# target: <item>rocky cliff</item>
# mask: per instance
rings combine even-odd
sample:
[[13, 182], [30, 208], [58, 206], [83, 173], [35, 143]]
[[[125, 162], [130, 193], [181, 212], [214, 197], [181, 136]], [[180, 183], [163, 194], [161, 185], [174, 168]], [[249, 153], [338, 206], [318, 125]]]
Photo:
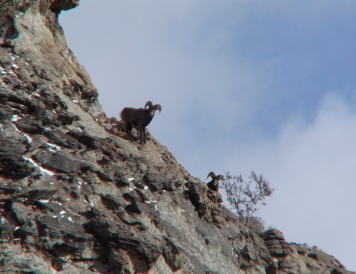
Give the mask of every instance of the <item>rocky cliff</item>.
[[315, 247], [286, 242], [281, 232], [275, 229], [265, 231], [257, 220], [247, 227], [240, 223], [235, 215], [220, 204], [221, 196], [209, 190], [203, 182], [189, 174], [176, 160], [166, 147], [162, 146], [150, 135], [146, 145], [129, 142], [122, 130], [122, 125], [114, 118], [106, 118], [97, 99], [98, 93], [85, 70], [78, 63], [71, 51], [67, 48], [63, 32], [57, 21], [60, 12], [77, 6], [79, 1], [69, 0], [1, 0], [0, 8], [0, 174], [0, 271], [8, 273], [190, 273], [349, 273], [338, 260]]

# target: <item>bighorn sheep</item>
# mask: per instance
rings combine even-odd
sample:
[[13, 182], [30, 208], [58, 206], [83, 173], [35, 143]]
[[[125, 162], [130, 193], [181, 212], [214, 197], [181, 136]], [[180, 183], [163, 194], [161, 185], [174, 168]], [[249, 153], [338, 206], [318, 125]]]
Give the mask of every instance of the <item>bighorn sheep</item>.
[[214, 191], [218, 191], [219, 189], [219, 181], [224, 180], [224, 176], [222, 175], [215, 175], [215, 173], [214, 172], [210, 172], [207, 177], [208, 179], [209, 175], [212, 179], [212, 181], [211, 181], [207, 184], [208, 188]]
[[125, 107], [120, 113], [121, 120], [124, 124], [125, 130], [127, 134], [130, 141], [134, 141], [134, 138], [131, 131], [133, 127], [140, 131], [140, 143], [146, 143], [146, 138], [145, 127], [150, 123], [154, 116], [156, 110], [160, 110], [158, 111], [161, 112], [161, 105], [157, 104], [153, 105], [151, 101], [147, 101], [144, 108], [140, 108], [136, 109], [137, 108]]

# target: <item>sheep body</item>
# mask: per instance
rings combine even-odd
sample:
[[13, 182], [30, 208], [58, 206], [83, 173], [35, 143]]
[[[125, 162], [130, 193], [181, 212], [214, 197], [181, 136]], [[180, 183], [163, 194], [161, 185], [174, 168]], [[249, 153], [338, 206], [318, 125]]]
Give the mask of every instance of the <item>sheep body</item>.
[[154, 116], [156, 110], [161, 111], [161, 105], [157, 104], [153, 105], [151, 101], [147, 101], [144, 108], [138, 108], [138, 109], [130, 107], [125, 107], [120, 113], [121, 120], [124, 124], [125, 130], [127, 134], [130, 141], [132, 141], [135, 139], [132, 134], [132, 128], [137, 129], [140, 133], [140, 143], [146, 143], [146, 134], [145, 129], [147, 125], [151, 122]]

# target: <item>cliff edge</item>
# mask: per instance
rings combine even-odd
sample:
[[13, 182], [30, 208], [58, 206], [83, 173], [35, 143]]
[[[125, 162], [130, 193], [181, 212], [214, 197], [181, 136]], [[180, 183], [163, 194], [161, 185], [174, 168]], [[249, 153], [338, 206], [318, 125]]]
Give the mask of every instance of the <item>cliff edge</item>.
[[114, 118], [106, 117], [98, 101], [98, 93], [85, 70], [67, 47], [62, 29], [58, 23], [58, 17], [61, 11], [76, 7], [80, 1], [68, 0], [3, 0], [0, 4], [0, 222], [0, 271], [9, 273], [251, 273], [350, 273], [338, 260], [319, 249], [305, 244], [286, 243], [282, 233], [276, 229], [264, 230], [259, 222], [255, 221], [248, 227], [241, 224], [236, 216], [222, 205], [220, 195], [208, 189], [205, 183], [189, 174], [168, 150], [150, 135], [146, 145], [129, 142], [123, 132], [121, 123]]

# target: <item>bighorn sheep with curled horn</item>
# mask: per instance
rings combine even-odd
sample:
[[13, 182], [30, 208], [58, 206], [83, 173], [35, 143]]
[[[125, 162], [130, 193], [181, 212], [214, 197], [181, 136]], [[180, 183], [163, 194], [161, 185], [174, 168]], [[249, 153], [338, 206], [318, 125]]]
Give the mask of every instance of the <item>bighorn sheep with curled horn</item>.
[[120, 112], [120, 116], [123, 123], [124, 123], [124, 127], [130, 141], [135, 140], [131, 131], [133, 127], [134, 128], [140, 131], [140, 143], [146, 143], [146, 136], [145, 127], [150, 123], [154, 116], [156, 110], [160, 110], [158, 111], [161, 112], [161, 105], [159, 104], [153, 105], [151, 101], [147, 101], [144, 108], [140, 108], [136, 109], [137, 108], [126, 107]]
[[208, 179], [210, 175], [211, 179], [212, 177], [212, 181], [211, 181], [207, 184], [208, 188], [214, 191], [218, 191], [219, 189], [219, 181], [224, 180], [224, 176], [222, 175], [215, 175], [215, 173], [214, 172], [210, 172], [207, 177]]

